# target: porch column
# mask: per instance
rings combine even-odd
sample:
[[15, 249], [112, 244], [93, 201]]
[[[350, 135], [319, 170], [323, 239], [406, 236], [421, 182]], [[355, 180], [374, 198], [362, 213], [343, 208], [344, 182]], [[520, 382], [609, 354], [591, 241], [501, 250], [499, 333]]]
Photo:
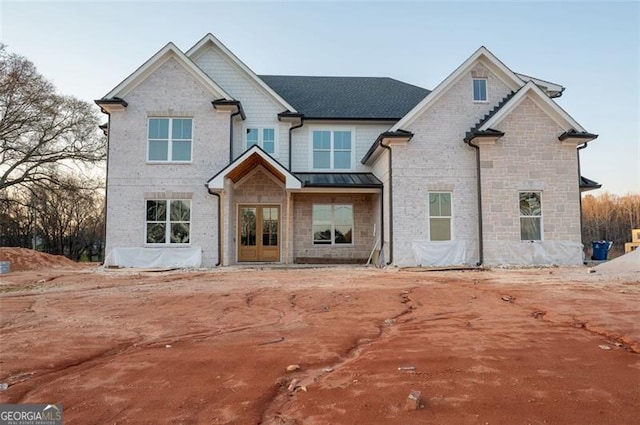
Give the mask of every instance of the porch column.
[[289, 265], [290, 235], [290, 212], [291, 196], [291, 192], [287, 191], [286, 194], [286, 211], [285, 244], [285, 265]]

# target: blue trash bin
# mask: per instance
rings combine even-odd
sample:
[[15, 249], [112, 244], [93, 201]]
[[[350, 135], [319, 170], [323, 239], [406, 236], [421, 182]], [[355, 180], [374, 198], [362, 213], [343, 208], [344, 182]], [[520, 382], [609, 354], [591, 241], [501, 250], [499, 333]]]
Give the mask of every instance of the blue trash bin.
[[608, 252], [612, 246], [613, 242], [609, 241], [606, 241], [592, 241], [592, 260], [601, 261], [607, 260]]

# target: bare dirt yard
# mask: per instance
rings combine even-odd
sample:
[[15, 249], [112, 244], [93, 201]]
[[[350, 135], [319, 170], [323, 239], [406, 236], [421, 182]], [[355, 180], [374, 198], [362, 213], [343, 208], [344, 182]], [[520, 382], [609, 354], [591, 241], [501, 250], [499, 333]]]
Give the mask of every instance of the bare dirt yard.
[[[270, 269], [252, 268], [157, 272], [134, 270], [103, 271], [97, 267], [59, 264], [0, 275], [0, 382], [9, 385], [0, 395], [2, 403], [62, 403], [65, 424], [564, 424], [640, 424], [640, 276], [636, 273], [588, 273], [588, 268], [427, 272], [416, 270], [382, 270], [354, 267]], [[407, 399], [412, 390], [421, 392], [418, 401]]]

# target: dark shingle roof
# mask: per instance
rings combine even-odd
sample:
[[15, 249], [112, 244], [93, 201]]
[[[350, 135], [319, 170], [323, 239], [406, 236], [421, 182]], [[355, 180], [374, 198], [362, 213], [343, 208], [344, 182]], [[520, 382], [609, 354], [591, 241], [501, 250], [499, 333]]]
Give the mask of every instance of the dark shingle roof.
[[295, 176], [302, 181], [304, 187], [323, 187], [378, 188], [382, 187], [382, 183], [371, 173], [295, 173]]
[[368, 77], [336, 77], [260, 75], [259, 77], [298, 111], [304, 114], [307, 119], [327, 119], [331, 118], [342, 119], [384, 119], [397, 120], [401, 118], [426, 96], [431, 91], [390, 78]]

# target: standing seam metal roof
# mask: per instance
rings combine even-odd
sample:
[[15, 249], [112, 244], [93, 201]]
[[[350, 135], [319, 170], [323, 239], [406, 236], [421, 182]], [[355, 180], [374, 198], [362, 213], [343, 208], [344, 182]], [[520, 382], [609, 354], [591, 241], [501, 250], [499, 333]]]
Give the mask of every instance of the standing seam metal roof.
[[380, 119], [399, 120], [426, 96], [431, 92], [429, 90], [390, 78], [382, 77], [344, 77], [260, 75], [261, 79], [308, 119]]

